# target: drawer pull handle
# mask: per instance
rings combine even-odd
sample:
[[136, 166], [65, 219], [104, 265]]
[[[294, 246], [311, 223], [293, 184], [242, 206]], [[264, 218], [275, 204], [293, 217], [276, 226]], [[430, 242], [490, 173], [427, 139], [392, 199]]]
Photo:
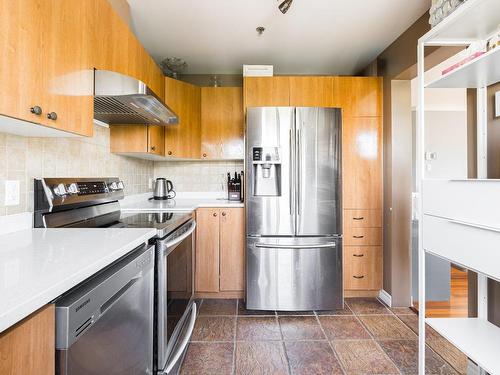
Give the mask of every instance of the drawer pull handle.
[[353, 220], [364, 220], [364, 217], [353, 217]]
[[353, 278], [358, 279], [362, 279], [365, 277], [363, 276], [353, 276]]
[[353, 254], [354, 257], [364, 257], [364, 254]]
[[358, 239], [364, 238], [364, 236], [353, 236], [353, 238]]

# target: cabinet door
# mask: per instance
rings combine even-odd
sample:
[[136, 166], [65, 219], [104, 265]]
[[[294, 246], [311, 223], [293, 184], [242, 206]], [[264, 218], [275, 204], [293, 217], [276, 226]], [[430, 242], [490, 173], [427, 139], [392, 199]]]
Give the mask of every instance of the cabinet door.
[[244, 256], [245, 242], [244, 208], [225, 208], [220, 210], [221, 214], [220, 235], [220, 291], [240, 291], [244, 290], [244, 274], [245, 254]]
[[212, 88], [205, 87], [201, 89], [201, 114], [202, 134], [201, 153], [203, 159], [243, 159], [243, 135], [244, 131], [243, 98], [243, 90], [239, 87]]
[[343, 159], [343, 197], [344, 209], [382, 209], [382, 118], [378, 117], [343, 117], [343, 147], [342, 151]]
[[244, 96], [245, 108], [250, 107], [277, 106], [290, 106], [290, 88], [289, 77], [244, 77]]
[[196, 219], [197, 223], [196, 234], [196, 247], [195, 270], [195, 288], [196, 292], [219, 292], [219, 231], [220, 227], [219, 218], [219, 210], [211, 208], [201, 208], [196, 211]]
[[148, 149], [148, 130], [146, 125], [110, 125], [110, 148], [112, 153], [146, 153]]
[[314, 107], [340, 107], [337, 96], [334, 97], [334, 80], [337, 77], [290, 77], [290, 105], [293, 106], [305, 107], [309, 106]]
[[172, 108], [179, 118], [179, 123], [176, 125], [169, 125], [165, 131], [165, 156], [169, 157], [184, 158], [191, 158], [195, 159], [200, 157], [201, 138], [200, 116], [201, 106], [201, 93], [200, 88], [190, 84], [167, 77], [165, 80], [165, 103]]
[[377, 290], [382, 288], [382, 247], [378, 246], [346, 246], [344, 255], [344, 287], [348, 290]]
[[164, 156], [164, 141], [165, 140], [164, 131], [165, 127], [161, 126], [149, 125], [147, 127], [148, 135], [148, 139], [147, 152], [153, 154]]
[[44, 81], [42, 53], [45, 47], [42, 32], [42, 25], [49, 16], [51, 9], [42, 0], [0, 0], [0, 114], [41, 124], [43, 114], [38, 115], [30, 112], [30, 107], [39, 106], [45, 111], [43, 104]]
[[344, 116], [350, 117], [363, 116], [382, 116], [382, 79], [378, 77], [336, 77], [334, 81], [334, 96], [339, 98], [343, 110]]
[[0, 334], [0, 374], [23, 374], [54, 375], [55, 371], [55, 309], [53, 304], [42, 308], [19, 323]]
[[95, 15], [95, 9], [94, 2], [89, 0], [74, 2], [63, 0], [50, 0], [45, 2], [45, 7], [50, 8], [49, 15], [44, 21], [44, 58], [43, 67], [47, 82], [47, 89], [44, 94], [46, 115], [42, 117], [45, 125], [81, 135], [91, 136], [93, 132], [93, 67], [91, 61], [91, 51], [93, 47], [90, 35], [93, 31], [93, 22]]

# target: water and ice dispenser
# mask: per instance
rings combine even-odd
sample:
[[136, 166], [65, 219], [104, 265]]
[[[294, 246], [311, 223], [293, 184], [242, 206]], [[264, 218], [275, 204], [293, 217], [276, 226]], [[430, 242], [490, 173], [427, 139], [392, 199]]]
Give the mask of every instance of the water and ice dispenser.
[[281, 196], [281, 166], [280, 147], [253, 147], [252, 151], [253, 165], [253, 196]]

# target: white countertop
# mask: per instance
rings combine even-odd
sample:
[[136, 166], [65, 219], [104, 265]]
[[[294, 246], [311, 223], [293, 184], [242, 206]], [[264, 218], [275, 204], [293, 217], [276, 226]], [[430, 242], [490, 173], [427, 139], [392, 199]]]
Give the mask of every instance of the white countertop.
[[215, 196], [217, 195], [207, 193], [206, 195], [183, 195], [179, 194], [175, 199], [163, 200], [148, 200], [151, 196], [151, 194], [145, 194], [136, 196], [132, 199], [126, 199], [121, 202], [121, 210], [124, 212], [148, 211], [150, 212], [169, 211], [173, 212], [178, 211], [193, 211], [198, 208], [205, 207], [223, 208], [228, 207], [244, 207], [244, 203], [240, 202], [230, 201], [226, 199]]
[[27, 229], [0, 236], [0, 332], [16, 323], [94, 274], [101, 270], [146, 241], [157, 233], [155, 229], [75, 229], [65, 228], [63, 229]]

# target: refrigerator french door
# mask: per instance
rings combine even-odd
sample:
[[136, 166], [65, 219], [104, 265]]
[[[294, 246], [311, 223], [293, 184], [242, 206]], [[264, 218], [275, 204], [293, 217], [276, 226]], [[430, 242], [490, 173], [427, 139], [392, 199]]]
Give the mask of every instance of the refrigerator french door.
[[251, 309], [297, 311], [306, 310], [329, 310], [343, 307], [342, 269], [341, 162], [341, 110], [336, 108], [294, 107], [256, 107], [247, 109], [246, 148], [247, 256], [247, 307]]

